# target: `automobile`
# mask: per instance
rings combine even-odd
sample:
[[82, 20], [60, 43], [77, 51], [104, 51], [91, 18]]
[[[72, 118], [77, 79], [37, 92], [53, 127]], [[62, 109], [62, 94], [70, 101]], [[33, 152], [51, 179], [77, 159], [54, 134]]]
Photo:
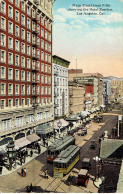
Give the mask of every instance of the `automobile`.
[[88, 170], [84, 169], [81, 169], [78, 174], [77, 178], [76, 179], [76, 184], [81, 185], [86, 187], [88, 183], [89, 179]]
[[96, 145], [96, 141], [95, 140], [91, 140], [91, 143], [90, 148], [95, 149]]
[[91, 158], [84, 158], [82, 162], [82, 169], [85, 169], [89, 170], [91, 166], [90, 159]]

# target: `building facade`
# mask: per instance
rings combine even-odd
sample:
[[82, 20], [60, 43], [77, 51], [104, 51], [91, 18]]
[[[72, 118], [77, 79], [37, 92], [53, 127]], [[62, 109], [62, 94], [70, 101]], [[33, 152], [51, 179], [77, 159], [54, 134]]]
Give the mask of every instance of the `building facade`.
[[110, 103], [111, 97], [111, 80], [107, 79], [103, 79], [103, 104], [106, 105], [109, 103]]
[[43, 123], [49, 123], [52, 127], [53, 117], [54, 113], [53, 113], [52, 90], [52, 22], [53, 18], [52, 15], [52, 11], [53, 1], [43, 0], [44, 1], [32, 0], [1, 0], [0, 3], [0, 72], [0, 139], [1, 144], [7, 142], [10, 137], [14, 140], [36, 131], [37, 126]]
[[54, 55], [53, 58], [52, 72], [53, 78], [53, 87], [52, 85], [53, 90], [54, 108], [54, 115], [55, 117], [59, 117], [64, 116], [68, 114], [68, 69], [70, 62], [58, 56]]
[[84, 104], [85, 98], [85, 86], [81, 84], [73, 82], [70, 82], [70, 80], [68, 84], [69, 88], [69, 114], [75, 114], [81, 111], [85, 110], [85, 102]]

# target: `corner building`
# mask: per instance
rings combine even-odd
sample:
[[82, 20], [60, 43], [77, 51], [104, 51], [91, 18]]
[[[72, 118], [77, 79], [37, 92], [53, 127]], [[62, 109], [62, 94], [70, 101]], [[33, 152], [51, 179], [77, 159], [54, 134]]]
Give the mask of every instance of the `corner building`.
[[[49, 128], [45, 128], [47, 133], [51, 133], [53, 129], [53, 120], [54, 116], [52, 97], [52, 19], [53, 21], [52, 12], [53, 0], [40, 0], [42, 1], [34, 0], [0, 0], [0, 145], [7, 143], [10, 140], [14, 140], [19, 138], [24, 137], [36, 131], [37, 127], [42, 124], [48, 124]], [[40, 136], [40, 130], [38, 130]]]

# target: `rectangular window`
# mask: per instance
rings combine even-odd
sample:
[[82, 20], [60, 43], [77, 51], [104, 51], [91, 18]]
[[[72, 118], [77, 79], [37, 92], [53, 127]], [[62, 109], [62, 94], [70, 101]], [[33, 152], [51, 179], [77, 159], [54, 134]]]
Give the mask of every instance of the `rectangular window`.
[[25, 71], [22, 70], [21, 73], [21, 80], [25, 80]]
[[18, 36], [19, 36], [19, 26], [16, 25], [15, 28], [15, 35]]
[[9, 37], [8, 40], [8, 45], [9, 49], [13, 49], [13, 38]]
[[44, 42], [45, 41], [41, 40], [41, 48], [44, 49]]
[[21, 94], [25, 94], [25, 85], [21, 85]]
[[41, 86], [41, 95], [45, 94], [44, 93], [44, 86]]
[[25, 30], [23, 29], [21, 29], [21, 37], [24, 41], [25, 39]]
[[21, 15], [21, 24], [24, 25], [25, 25], [25, 16], [23, 15]]
[[1, 62], [4, 62], [2, 63], [6, 62], [6, 53], [3, 49], [1, 52]]
[[1, 46], [6, 46], [6, 35], [2, 34], [1, 35]]
[[21, 43], [21, 52], [24, 53], [25, 53], [25, 44], [23, 43]]
[[1, 95], [5, 95], [6, 93], [6, 84], [5, 83], [1, 83]]
[[31, 46], [27, 45], [27, 55], [30, 55], [30, 47]]
[[2, 11], [5, 15], [6, 11], [6, 5], [4, 1], [1, 1], [1, 13]]
[[30, 15], [31, 11], [30, 7], [31, 6], [27, 5], [27, 14]]
[[23, 125], [24, 117], [22, 116], [18, 117], [16, 117], [16, 126], [22, 126]]
[[32, 122], [34, 122], [34, 116], [35, 115], [31, 114], [27, 116], [27, 119], [29, 123]]
[[17, 55], [15, 55], [15, 65], [18, 66], [19, 66], [19, 56]]
[[15, 50], [18, 51], [19, 51], [19, 41], [17, 39], [15, 42]]
[[21, 10], [24, 11], [25, 11], [25, 2], [23, 0], [21, 3]]
[[21, 57], [21, 67], [25, 67], [25, 57]]
[[6, 74], [5, 67], [1, 67], [1, 78], [5, 78], [6, 76]]
[[15, 99], [15, 106], [18, 107], [19, 105], [19, 99]]
[[30, 32], [27, 32], [27, 41], [30, 42]]
[[13, 33], [13, 23], [12, 22], [8, 22], [8, 31], [9, 33]]
[[21, 106], [24, 107], [25, 103], [25, 99], [21, 99]]
[[9, 99], [8, 102], [8, 107], [11, 108], [12, 106], [12, 99]]
[[8, 62], [9, 64], [13, 64], [13, 53], [8, 53]]
[[41, 75], [41, 83], [44, 83], [44, 75]]
[[8, 79], [13, 79], [13, 69], [8, 69]]
[[31, 26], [30, 24], [31, 24], [29, 17], [28, 19], [27, 17], [27, 28], [29, 28], [30, 30]]
[[19, 80], [19, 70], [15, 70], [15, 79], [18, 80]]
[[30, 81], [30, 72], [27, 71], [27, 81]]
[[30, 85], [27, 85], [27, 95], [30, 95]]
[[11, 127], [11, 119], [5, 119], [7, 120], [2, 120], [2, 131], [5, 131], [10, 129]]
[[27, 62], [27, 68], [30, 68], [30, 59], [28, 57]]
[[44, 53], [45, 52], [41, 51], [41, 60], [44, 60]]
[[15, 84], [15, 94], [19, 94], [19, 85], [17, 84]]
[[1, 109], [4, 109], [5, 107], [5, 100], [1, 100]]
[[12, 18], [13, 18], [13, 9], [10, 5], [8, 8], [8, 16]]
[[30, 106], [30, 99], [28, 97], [27, 102], [27, 106]]
[[19, 12], [17, 11], [15, 11], [15, 21], [18, 22], [19, 22]]
[[37, 113], [37, 120], [41, 120], [43, 117], [43, 116], [42, 112], [38, 112], [40, 113]]
[[1, 18], [1, 28], [4, 30], [6, 30], [6, 19], [2, 17]]
[[12, 84], [8, 84], [8, 94], [13, 94], [13, 85]]
[[18, 8], [19, 6], [19, 0], [15, 0], [15, 4]]
[[41, 72], [44, 72], [44, 65], [45, 64], [41, 63]]

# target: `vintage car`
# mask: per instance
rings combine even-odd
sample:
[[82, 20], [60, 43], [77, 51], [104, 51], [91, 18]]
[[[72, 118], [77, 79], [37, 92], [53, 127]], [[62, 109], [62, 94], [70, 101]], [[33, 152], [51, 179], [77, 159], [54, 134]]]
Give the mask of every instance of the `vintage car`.
[[90, 161], [90, 159], [88, 158], [84, 158], [82, 162], [82, 169], [86, 169], [89, 170], [91, 166]]
[[85, 169], [81, 169], [78, 174], [77, 178], [76, 179], [76, 184], [81, 185], [86, 187], [89, 180], [88, 172], [89, 171]]

